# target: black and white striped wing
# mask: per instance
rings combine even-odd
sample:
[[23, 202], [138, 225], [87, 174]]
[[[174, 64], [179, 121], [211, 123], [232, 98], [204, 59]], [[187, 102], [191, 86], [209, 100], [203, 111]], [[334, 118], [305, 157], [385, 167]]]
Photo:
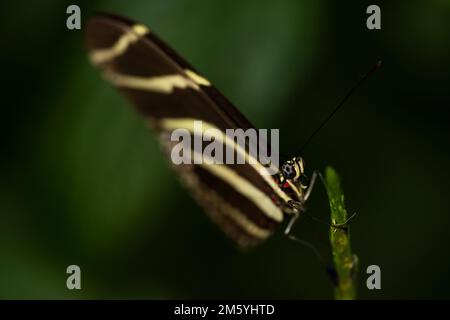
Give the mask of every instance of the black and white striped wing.
[[[194, 120], [201, 120], [204, 128], [215, 128], [221, 130], [241, 128], [245, 130], [252, 127], [248, 120], [209, 82], [146, 27], [118, 16], [103, 14], [94, 17], [89, 20], [86, 27], [86, 41], [91, 62], [100, 69], [104, 78], [119, 89], [146, 120], [149, 125], [159, 136], [164, 147], [171, 149], [170, 133], [175, 129], [183, 128], [194, 134]], [[255, 164], [224, 165], [214, 164], [178, 165], [174, 166], [183, 181], [198, 202], [220, 227], [241, 246], [248, 246], [256, 244], [267, 238], [283, 219], [283, 211], [273, 202], [274, 198], [284, 202], [290, 199], [278, 186], [271, 176], [260, 174], [262, 166], [259, 162]]]

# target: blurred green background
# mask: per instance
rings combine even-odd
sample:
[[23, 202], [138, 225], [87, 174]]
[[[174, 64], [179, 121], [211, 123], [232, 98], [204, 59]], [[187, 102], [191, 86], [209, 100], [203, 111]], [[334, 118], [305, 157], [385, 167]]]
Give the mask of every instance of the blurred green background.
[[[325, 271], [310, 250], [288, 240], [279, 233], [254, 251], [240, 252], [201, 211], [181, 186], [163, 158], [156, 140], [120, 95], [100, 78], [85, 56], [82, 31], [66, 30], [66, 6], [77, 3], [82, 9], [82, 24], [96, 10], [118, 13], [147, 24], [203, 73], [259, 128], [280, 128], [281, 152], [292, 156], [359, 77], [379, 59], [384, 65], [348, 102], [303, 152], [309, 171], [333, 165], [342, 177], [349, 211], [359, 213], [352, 223], [353, 249], [360, 257], [359, 297], [368, 299], [393, 298], [450, 298], [450, 240], [449, 165], [450, 2], [445, 0], [372, 2], [298, 1], [125, 1], [113, 0], [105, 1], [1, 1], [2, 44], [2, 102], [0, 196], [0, 298], [332, 298], [332, 288]], [[309, 204], [310, 213], [327, 219], [328, 209], [324, 189], [319, 185]], [[382, 12], [382, 31], [368, 31], [365, 25], [367, 5], [380, 4]], [[366, 268], [375, 263], [382, 269], [382, 291], [365, 290]], [[82, 291], [66, 289], [66, 266], [76, 264], [82, 268]], [[327, 234], [327, 228], [302, 219], [295, 233], [314, 238]]]

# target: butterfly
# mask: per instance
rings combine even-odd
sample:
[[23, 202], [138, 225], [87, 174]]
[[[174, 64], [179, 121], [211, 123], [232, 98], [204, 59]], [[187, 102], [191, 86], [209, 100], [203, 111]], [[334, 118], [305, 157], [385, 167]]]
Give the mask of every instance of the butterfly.
[[[254, 127], [245, 116], [202, 75], [144, 25], [116, 15], [108, 14], [99, 14], [90, 18], [85, 28], [86, 44], [90, 60], [101, 72], [103, 78], [119, 90], [142, 116], [150, 128], [158, 136], [164, 151], [168, 154], [173, 147], [170, 135], [173, 130], [180, 128], [186, 129], [193, 135], [194, 121], [201, 121], [210, 128], [214, 128], [224, 132], [228, 129], [249, 129]], [[310, 182], [305, 174], [304, 160], [300, 157], [294, 157], [275, 169], [273, 175], [260, 174], [265, 167], [261, 162], [238, 164], [182, 164], [173, 166], [183, 184], [191, 193], [194, 198], [217, 225], [241, 247], [249, 247], [260, 243], [269, 237], [288, 215], [293, 218], [286, 229], [288, 233], [293, 222], [304, 209], [304, 203], [308, 198], [316, 177], [313, 173]]]

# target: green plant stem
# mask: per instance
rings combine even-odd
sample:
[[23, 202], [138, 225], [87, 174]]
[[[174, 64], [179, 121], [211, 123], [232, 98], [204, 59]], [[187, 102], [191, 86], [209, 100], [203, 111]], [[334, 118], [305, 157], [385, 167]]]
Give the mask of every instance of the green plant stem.
[[350, 232], [348, 224], [348, 216], [344, 202], [344, 195], [342, 190], [339, 176], [332, 167], [327, 167], [325, 171], [325, 185], [330, 203], [331, 217], [330, 237], [333, 259], [337, 278], [337, 282], [334, 293], [335, 299], [342, 300], [346, 300], [355, 299], [356, 295], [355, 282], [357, 267], [357, 256], [352, 254], [350, 238]]

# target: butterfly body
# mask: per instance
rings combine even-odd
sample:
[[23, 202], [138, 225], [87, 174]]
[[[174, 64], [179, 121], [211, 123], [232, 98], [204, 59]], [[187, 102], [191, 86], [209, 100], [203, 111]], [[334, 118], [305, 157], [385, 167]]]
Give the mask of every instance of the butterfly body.
[[[255, 127], [210, 82], [146, 27], [125, 18], [107, 14], [101, 14], [89, 19], [86, 28], [86, 44], [91, 62], [100, 69], [104, 79], [119, 89], [143, 117], [148, 125], [159, 137], [165, 152], [168, 156], [175, 145], [170, 136], [174, 129], [186, 129], [191, 135], [195, 135], [194, 125], [196, 121], [202, 121], [204, 127], [224, 132], [228, 129], [251, 129]], [[273, 167], [274, 175], [260, 174], [267, 169], [261, 162], [238, 164], [191, 164], [173, 165], [183, 183], [214, 221], [234, 240], [241, 246], [245, 247], [255, 245], [268, 238], [283, 221], [286, 214], [299, 213], [305, 200], [305, 186], [300, 183], [304, 168], [302, 158], [295, 158], [282, 166], [283, 170]], [[236, 152], [247, 152], [225, 139], [226, 146], [232, 145]], [[297, 203], [302, 205], [296, 207], [291, 204]]]

